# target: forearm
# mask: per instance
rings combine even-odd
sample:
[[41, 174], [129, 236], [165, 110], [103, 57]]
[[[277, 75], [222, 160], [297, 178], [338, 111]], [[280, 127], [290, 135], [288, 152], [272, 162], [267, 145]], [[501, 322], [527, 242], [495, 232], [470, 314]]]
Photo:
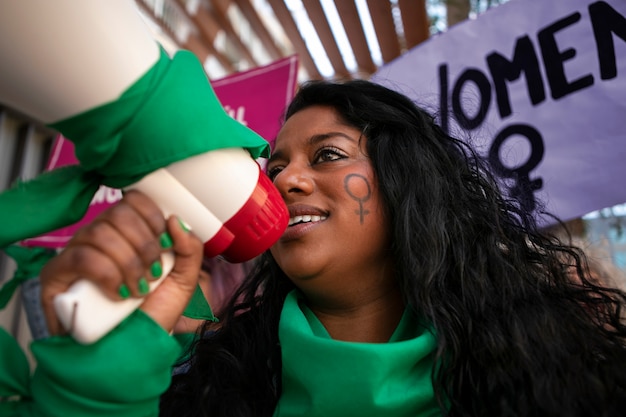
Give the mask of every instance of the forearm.
[[115, 330], [92, 345], [82, 345], [67, 336], [49, 338], [32, 343], [32, 351], [38, 365], [30, 383], [29, 395], [22, 395], [18, 415], [44, 417], [114, 416], [119, 417], [158, 416], [159, 399], [170, 383], [172, 367], [181, 352], [178, 342], [141, 311], [136, 311]]

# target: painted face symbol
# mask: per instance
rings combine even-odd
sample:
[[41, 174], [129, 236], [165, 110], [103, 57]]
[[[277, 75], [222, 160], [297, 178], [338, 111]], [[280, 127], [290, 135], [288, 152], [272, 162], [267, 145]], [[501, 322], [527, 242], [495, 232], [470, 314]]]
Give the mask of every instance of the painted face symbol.
[[369, 182], [363, 175], [357, 174], [348, 174], [344, 179], [344, 187], [346, 191], [350, 196], [352, 198], [357, 201], [359, 205], [359, 209], [354, 212], [360, 216], [360, 224], [364, 224], [364, 216], [369, 214], [369, 210], [363, 208], [363, 203], [369, 200], [371, 196], [371, 190]]

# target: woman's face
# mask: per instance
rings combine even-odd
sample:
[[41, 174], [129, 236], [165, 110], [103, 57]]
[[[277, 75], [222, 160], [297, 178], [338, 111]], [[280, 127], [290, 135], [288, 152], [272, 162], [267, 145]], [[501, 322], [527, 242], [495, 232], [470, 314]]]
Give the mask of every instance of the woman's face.
[[[300, 111], [287, 120], [277, 137], [273, 154], [268, 162], [267, 171], [286, 202], [290, 215], [290, 225], [277, 243], [271, 248], [271, 252], [279, 265], [295, 284], [304, 290], [308, 287], [324, 291], [332, 289], [338, 290], [368, 287], [367, 280], [380, 280], [389, 272], [389, 231], [373, 170], [365, 148], [366, 139], [359, 130], [343, 122], [333, 107], [313, 106]], [[356, 278], [360, 287], [354, 286]]]

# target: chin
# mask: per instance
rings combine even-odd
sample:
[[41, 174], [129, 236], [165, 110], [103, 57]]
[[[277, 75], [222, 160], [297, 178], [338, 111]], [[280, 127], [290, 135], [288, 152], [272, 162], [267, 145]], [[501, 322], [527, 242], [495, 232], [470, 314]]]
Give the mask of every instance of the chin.
[[298, 282], [310, 281], [320, 274], [318, 274], [311, 272], [306, 271], [305, 269], [299, 268], [281, 268], [285, 273], [290, 280], [296, 285], [298, 285]]
[[309, 250], [301, 251], [296, 251], [272, 250], [271, 253], [276, 262], [283, 272], [294, 281], [299, 280], [307, 280], [318, 274], [323, 270], [323, 268], [319, 261], [320, 259], [320, 255]]

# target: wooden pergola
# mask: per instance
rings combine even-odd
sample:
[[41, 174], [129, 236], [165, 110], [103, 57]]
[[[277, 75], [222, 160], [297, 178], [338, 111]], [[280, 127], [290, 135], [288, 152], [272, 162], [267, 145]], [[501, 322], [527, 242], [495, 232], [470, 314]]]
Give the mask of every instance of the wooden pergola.
[[[254, 47], [237, 33], [238, 21], [233, 19], [229, 9], [236, 6], [260, 42], [266, 55], [275, 60], [296, 53], [301, 65], [306, 70], [309, 79], [336, 78], [369, 78], [378, 68], [372, 57], [360, 15], [355, 0], [334, 1], [340, 22], [330, 22], [320, 0], [300, 0], [332, 66], [332, 75], [323, 77], [315, 61], [315, 57], [298, 26], [286, 0], [265, 0], [263, 11], [259, 7], [260, 1], [246, 0], [136, 0], [141, 9], [155, 21], [171, 38], [176, 40], [180, 47], [191, 50], [203, 61], [212, 55], [228, 73], [238, 72], [238, 61], [244, 59], [250, 68], [262, 65], [252, 52]], [[429, 23], [424, 0], [365, 0], [382, 57], [382, 64], [389, 62], [429, 37]], [[342, 25], [358, 67], [350, 71], [346, 65], [333, 31], [338, 24]], [[183, 35], [176, 33], [169, 20], [176, 13], [190, 28]], [[231, 52], [227, 52], [215, 46], [218, 34], [227, 38]], [[276, 21], [286, 38], [277, 39], [272, 26]], [[273, 14], [274, 19], [269, 21], [263, 17], [269, 11]]]

